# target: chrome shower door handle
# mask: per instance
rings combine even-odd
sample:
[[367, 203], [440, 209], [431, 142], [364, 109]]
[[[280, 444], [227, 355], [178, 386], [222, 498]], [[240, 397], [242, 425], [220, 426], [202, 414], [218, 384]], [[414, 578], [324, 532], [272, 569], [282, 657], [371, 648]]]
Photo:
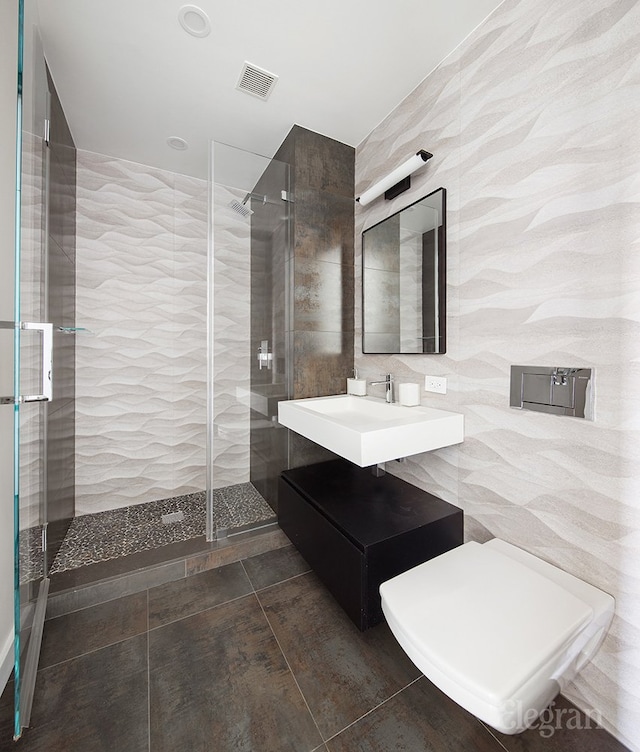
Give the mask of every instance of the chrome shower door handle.
[[51, 401], [53, 397], [53, 385], [52, 381], [53, 359], [53, 327], [52, 323], [48, 323], [22, 322], [19, 327], [24, 330], [33, 330], [40, 331], [42, 335], [42, 361], [41, 384], [41, 393], [36, 395], [20, 396], [20, 402], [27, 402]]
[[1, 321], [0, 328], [7, 329], [35, 330], [41, 332], [42, 354], [41, 390], [39, 394], [14, 396], [0, 396], [0, 404], [17, 404], [32, 402], [51, 401], [53, 396], [52, 372], [53, 366], [53, 327], [52, 323], [36, 322], [23, 322]]

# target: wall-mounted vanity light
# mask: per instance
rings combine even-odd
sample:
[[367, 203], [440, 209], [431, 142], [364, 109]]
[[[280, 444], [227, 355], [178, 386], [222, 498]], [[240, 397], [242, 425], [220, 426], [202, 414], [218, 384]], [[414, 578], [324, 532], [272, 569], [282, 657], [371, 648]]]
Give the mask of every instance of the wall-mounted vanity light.
[[432, 158], [432, 154], [424, 150], [419, 150], [416, 154], [379, 181], [363, 193], [356, 199], [362, 206], [366, 205], [384, 193], [386, 199], [392, 199], [410, 187], [410, 176], [425, 163], [428, 159]]

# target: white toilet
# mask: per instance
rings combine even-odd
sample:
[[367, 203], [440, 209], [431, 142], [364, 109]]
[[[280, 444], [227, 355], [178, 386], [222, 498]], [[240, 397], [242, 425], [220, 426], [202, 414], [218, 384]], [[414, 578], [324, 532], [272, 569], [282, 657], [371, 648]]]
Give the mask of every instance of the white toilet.
[[612, 620], [615, 600], [606, 593], [518, 548], [498, 539], [483, 544], [469, 542], [393, 578], [380, 586], [383, 612], [394, 635], [406, 653], [423, 674], [458, 704], [499, 731], [509, 734], [519, 733], [532, 724], [566, 683], [572, 679], [597, 650]]

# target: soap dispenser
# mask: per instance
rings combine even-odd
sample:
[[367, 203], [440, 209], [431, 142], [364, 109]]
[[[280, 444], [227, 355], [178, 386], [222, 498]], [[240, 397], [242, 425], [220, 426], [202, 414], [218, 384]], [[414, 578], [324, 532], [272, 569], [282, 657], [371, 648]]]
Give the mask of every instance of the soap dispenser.
[[354, 367], [353, 372], [354, 374], [354, 378], [347, 378], [347, 394], [358, 396], [366, 396], [366, 380], [364, 379], [358, 378], [358, 373], [357, 368]]

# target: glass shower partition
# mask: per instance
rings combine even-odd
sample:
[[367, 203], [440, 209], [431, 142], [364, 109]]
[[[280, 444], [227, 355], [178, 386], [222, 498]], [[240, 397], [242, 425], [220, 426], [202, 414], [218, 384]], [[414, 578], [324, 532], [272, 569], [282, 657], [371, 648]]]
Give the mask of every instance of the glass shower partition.
[[53, 327], [49, 320], [48, 281], [48, 135], [47, 131], [49, 103], [46, 70], [39, 37], [29, 7], [21, 6], [19, 11], [18, 110], [16, 187], [17, 191], [17, 227], [15, 253], [14, 322], [1, 322], [2, 328], [14, 330], [14, 389], [12, 395], [2, 394], [2, 403], [14, 405], [14, 534], [15, 548], [14, 611], [15, 617], [14, 708], [14, 737], [18, 738], [29, 721], [49, 583], [47, 576], [47, 448], [48, 406], [53, 397], [52, 368], [53, 346]]
[[289, 276], [292, 201], [288, 164], [213, 141], [210, 150], [210, 215], [209, 346], [213, 355], [209, 359], [209, 441], [212, 449], [208, 483], [210, 498], [208, 529], [219, 537], [274, 523], [276, 512], [270, 477], [286, 467], [286, 431], [277, 424], [277, 402], [289, 397], [291, 388], [289, 332], [286, 325], [290, 303]]

